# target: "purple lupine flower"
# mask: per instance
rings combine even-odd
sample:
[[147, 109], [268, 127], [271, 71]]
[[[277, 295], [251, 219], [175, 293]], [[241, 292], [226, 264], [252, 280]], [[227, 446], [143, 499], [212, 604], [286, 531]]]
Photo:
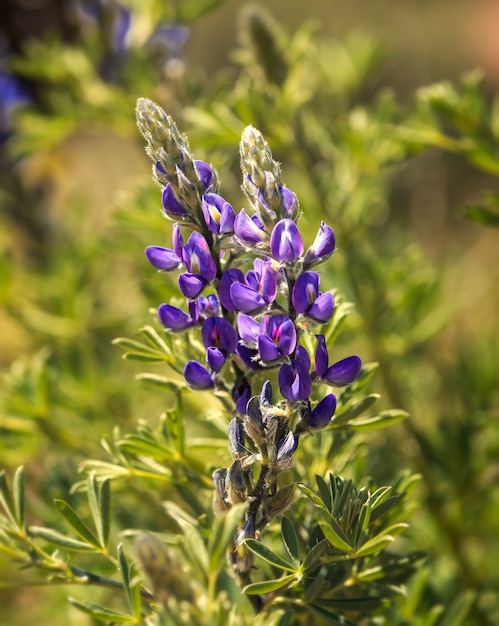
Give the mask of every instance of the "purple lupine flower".
[[243, 313], [239, 313], [237, 319], [237, 324], [239, 335], [244, 344], [245, 344], [249, 347], [256, 347], [260, 333], [260, 329], [261, 325], [252, 317]]
[[231, 298], [230, 293], [230, 288], [235, 283], [245, 283], [245, 278], [243, 272], [237, 268], [228, 268], [223, 274], [220, 280], [218, 290], [220, 301], [223, 307], [229, 311], [235, 311], [236, 307]]
[[226, 359], [226, 355], [223, 351], [218, 348], [213, 346], [209, 346], [206, 351], [206, 361], [210, 369], [215, 372], [219, 372], [225, 363]]
[[187, 273], [181, 274], [178, 279], [179, 288], [185, 297], [189, 298], [195, 298], [199, 295], [206, 285], [214, 279], [216, 275], [216, 265], [210, 253], [208, 245], [204, 237], [198, 233], [194, 232], [191, 235], [187, 243], [182, 250], [183, 260], [187, 269]]
[[186, 365], [184, 369], [184, 376], [189, 386], [194, 389], [199, 390], [209, 389], [215, 387], [210, 372], [200, 363], [191, 359]]
[[162, 271], [169, 271], [177, 269], [182, 262], [174, 250], [158, 246], [148, 246], [145, 251], [146, 258], [153, 266]]
[[318, 377], [324, 382], [333, 386], [344, 386], [349, 384], [356, 378], [360, 371], [362, 364], [361, 359], [357, 356], [351, 356], [341, 360], [330, 366], [326, 343], [324, 335], [316, 335], [318, 343], [315, 356], [315, 371]]
[[293, 305], [297, 313], [305, 315], [318, 322], [325, 322], [329, 321], [333, 314], [334, 306], [334, 300], [333, 296], [330, 292], [322, 293], [319, 290], [319, 275], [315, 272], [303, 272], [297, 279], [292, 292], [292, 299]]
[[270, 248], [273, 258], [281, 262], [291, 263], [297, 260], [303, 253], [304, 247], [301, 235], [295, 222], [290, 219], [286, 218], [279, 221], [275, 226], [272, 232], [270, 240]]
[[254, 246], [265, 242], [268, 238], [261, 221], [255, 214], [251, 217], [242, 209], [236, 217], [234, 224], [234, 231], [238, 239], [247, 245]]
[[231, 300], [236, 309], [245, 313], [255, 313], [264, 309], [275, 300], [277, 293], [276, 273], [271, 268], [270, 261], [263, 261], [260, 259], [255, 259], [254, 264], [254, 270], [250, 270], [246, 275], [244, 283], [234, 281], [230, 287], [229, 292]]
[[333, 394], [329, 394], [322, 399], [310, 413], [309, 420], [309, 424], [311, 428], [318, 429], [327, 426], [335, 412], [337, 403], [336, 396]]
[[236, 380], [232, 389], [232, 397], [235, 403], [236, 409], [241, 415], [245, 415], [247, 405], [251, 397], [251, 388], [245, 376], [238, 376]]
[[212, 316], [220, 316], [220, 305], [217, 298], [214, 294], [210, 294], [207, 296], [203, 296], [199, 297], [196, 301], [196, 305], [198, 318], [205, 319]]
[[321, 221], [321, 225], [313, 243], [308, 249], [305, 255], [304, 262], [304, 267], [309, 268], [326, 260], [334, 253], [335, 247], [335, 235], [331, 227], [330, 227], [323, 221]]
[[182, 331], [194, 325], [194, 320], [192, 316], [187, 314], [181, 310], [168, 304], [161, 304], [158, 309], [158, 318], [165, 328], [174, 331]]
[[233, 326], [226, 320], [220, 317], [208, 317], [203, 323], [201, 329], [202, 337], [205, 348], [212, 346], [222, 350], [226, 355], [235, 352], [238, 344], [238, 336]]
[[191, 29], [184, 25], [178, 24], [163, 24], [157, 28], [151, 37], [150, 42], [152, 44], [163, 44], [172, 52], [174, 56], [178, 55], [185, 44], [191, 32]]
[[310, 367], [310, 359], [308, 353], [304, 347], [299, 345], [296, 350], [296, 357], [292, 359], [290, 364], [284, 363], [279, 370], [278, 379], [280, 391], [283, 397], [292, 402], [303, 401], [308, 400], [312, 389], [312, 378], [309, 371]]
[[213, 233], [219, 235], [231, 234], [234, 230], [235, 213], [231, 205], [221, 196], [215, 193], [206, 193], [202, 199], [202, 207], [204, 218], [209, 230]]
[[283, 185], [278, 187], [282, 197], [282, 213], [284, 217], [290, 219], [294, 221], [298, 217], [299, 205], [298, 200], [296, 194], [287, 188]]
[[217, 184], [217, 176], [215, 171], [212, 166], [205, 162], [200, 160], [194, 160], [193, 163], [198, 175], [199, 179], [205, 190], [205, 194], [213, 190]]
[[258, 351], [262, 360], [266, 362], [271, 362], [289, 355], [294, 351], [296, 344], [296, 330], [294, 324], [290, 318], [285, 315], [277, 314], [279, 315], [263, 316], [260, 326], [260, 334], [258, 337]]
[[163, 190], [162, 195], [162, 203], [165, 214], [169, 217], [175, 220], [183, 217], [187, 215], [187, 211], [177, 197], [170, 183], [169, 182]]

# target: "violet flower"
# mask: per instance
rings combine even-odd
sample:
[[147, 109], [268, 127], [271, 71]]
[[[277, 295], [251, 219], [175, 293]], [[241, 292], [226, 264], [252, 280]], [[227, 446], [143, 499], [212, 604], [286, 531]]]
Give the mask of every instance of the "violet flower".
[[234, 224], [234, 231], [237, 237], [242, 243], [252, 247], [258, 246], [260, 244], [264, 243], [268, 240], [268, 236], [261, 221], [256, 214], [250, 217], [243, 208], [236, 217]]
[[329, 258], [334, 253], [335, 247], [335, 235], [332, 229], [323, 220], [313, 243], [308, 249], [304, 258], [304, 266], [306, 269], [323, 262]]
[[315, 356], [315, 370], [317, 377], [327, 384], [340, 387], [350, 384], [356, 378], [360, 371], [362, 366], [361, 359], [357, 356], [351, 356], [341, 360], [329, 366], [329, 359], [324, 335], [316, 335], [318, 343]]
[[168, 304], [161, 304], [158, 309], [158, 317], [163, 326], [169, 330], [176, 331], [183, 331], [195, 324], [194, 320], [192, 316], [185, 313], [182, 310]]
[[202, 199], [202, 209], [205, 221], [208, 228], [212, 233], [219, 235], [224, 235], [232, 233], [234, 229], [235, 213], [231, 205], [221, 196], [215, 193], [206, 193]]
[[319, 290], [319, 275], [315, 272], [303, 272], [297, 279], [293, 288], [292, 295], [292, 299], [293, 305], [297, 313], [305, 315], [320, 323], [329, 321], [333, 315], [334, 303], [333, 295], [329, 292], [323, 294]]
[[230, 286], [229, 291], [229, 295], [231, 302], [235, 309], [247, 313], [255, 313], [261, 311], [275, 300], [277, 293], [276, 273], [271, 269], [270, 261], [263, 261], [257, 258], [254, 262], [254, 270], [250, 270], [246, 275], [243, 282], [234, 280]]
[[187, 211], [177, 197], [170, 183], [169, 182], [163, 190], [162, 195], [162, 203], [165, 214], [169, 217], [174, 220], [178, 219], [182, 219], [188, 215]]
[[174, 250], [173, 250], [158, 246], [148, 246], [145, 251], [146, 258], [153, 266], [162, 271], [169, 271], [177, 269], [182, 262]]
[[207, 243], [204, 237], [198, 233], [193, 232], [182, 251], [184, 263], [188, 271], [180, 275], [178, 279], [179, 288], [185, 297], [190, 298], [196, 298], [210, 281], [215, 278], [217, 270], [216, 265], [212, 257]]
[[308, 400], [312, 389], [312, 378], [309, 372], [310, 366], [310, 358], [305, 348], [299, 345], [296, 350], [296, 357], [292, 359], [290, 364], [284, 362], [279, 371], [278, 378], [279, 386], [282, 396], [291, 402], [295, 402]]
[[303, 253], [304, 247], [301, 235], [295, 222], [290, 219], [286, 218], [281, 220], [275, 225], [270, 238], [270, 248], [273, 259], [287, 263], [294, 263]]
[[196, 361], [190, 359], [184, 369], [184, 376], [189, 386], [194, 389], [201, 390], [209, 389], [215, 387], [210, 373], [203, 365]]
[[263, 362], [272, 362], [289, 355], [294, 351], [296, 344], [296, 330], [293, 322], [288, 316], [279, 314], [277, 315], [263, 316], [260, 326], [260, 334], [257, 342], [259, 354]]

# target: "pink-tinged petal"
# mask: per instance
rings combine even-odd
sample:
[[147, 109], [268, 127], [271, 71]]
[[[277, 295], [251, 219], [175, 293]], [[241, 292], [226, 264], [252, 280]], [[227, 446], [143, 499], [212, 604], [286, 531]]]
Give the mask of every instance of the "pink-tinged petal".
[[189, 328], [193, 323], [192, 317], [181, 310], [168, 304], [161, 304], [158, 309], [158, 317], [161, 323], [168, 329], [175, 331], [183, 330]]
[[178, 268], [181, 262], [174, 250], [173, 250], [158, 246], [148, 246], [145, 251], [146, 258], [153, 266], [162, 271], [170, 271]]
[[233, 326], [226, 319], [219, 317], [209, 317], [203, 322], [201, 331], [203, 342], [206, 348], [213, 346], [218, 348], [226, 354], [235, 352], [238, 344], [238, 336]]
[[189, 386], [194, 389], [200, 390], [213, 388], [214, 384], [210, 373], [203, 365], [196, 361], [191, 360], [186, 365], [184, 369], [184, 376]]
[[357, 356], [351, 356], [337, 362], [328, 368], [325, 374], [322, 376], [323, 380], [331, 385], [340, 387], [350, 384], [358, 375], [361, 369], [362, 365], [361, 359]]
[[265, 335], [260, 335], [258, 338], [258, 351], [262, 360], [266, 362], [271, 362], [276, 360], [282, 357], [281, 353], [274, 342], [271, 338]]

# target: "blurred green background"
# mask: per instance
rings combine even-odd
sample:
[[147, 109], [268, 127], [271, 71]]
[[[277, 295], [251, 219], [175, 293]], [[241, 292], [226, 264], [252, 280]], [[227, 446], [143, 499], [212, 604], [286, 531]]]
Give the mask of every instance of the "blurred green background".
[[[170, 227], [161, 216], [158, 190], [150, 181], [150, 166], [134, 123], [135, 100], [145, 96], [159, 102], [189, 137], [194, 154], [213, 163], [221, 173], [224, 193], [238, 210], [244, 203], [239, 187], [237, 139], [247, 122], [261, 128], [283, 169], [285, 183], [298, 193], [305, 213], [303, 229], [310, 241], [321, 218], [335, 227], [339, 249], [327, 280], [357, 306], [341, 348], [353, 346], [364, 359], [380, 361], [380, 374], [374, 385], [388, 403], [410, 411], [409, 425], [400, 425], [364, 439], [365, 473], [387, 481], [405, 466], [422, 474], [408, 547], [429, 552], [426, 568], [417, 576], [406, 604], [402, 599], [387, 624], [427, 624], [430, 607], [443, 606], [436, 623], [443, 626], [498, 624], [499, 500], [498, 488], [499, 348], [499, 277], [498, 230], [463, 217], [463, 208], [482, 204], [484, 194], [499, 193], [498, 107], [493, 97], [499, 82], [499, 6], [492, 0], [325, 1], [255, 3], [269, 10], [290, 72], [285, 84], [270, 80], [244, 32], [243, 2], [140, 0], [121, 3], [3, 0], [0, 10], [1, 63], [0, 228], [0, 367], [3, 373], [0, 406], [0, 465], [10, 473], [20, 464], [25, 464], [33, 523], [59, 524], [46, 502], [65, 493], [77, 478], [78, 464], [88, 456], [104, 456], [98, 441], [115, 427], [132, 429], [139, 418], [155, 424], [169, 397], [132, 379], [143, 367], [121, 359], [112, 338], [131, 335], [155, 319], [149, 309], [174, 296], [175, 282], [152, 272], [142, 253], [146, 244], [169, 245]], [[65, 602], [65, 589], [0, 589], [3, 624], [89, 624]], [[420, 87], [445, 80], [458, 85], [462, 74], [478, 67], [484, 79], [470, 79], [454, 93], [448, 84], [425, 96]], [[147, 510], [130, 513], [123, 499], [121, 524], [150, 524]], [[0, 580], [30, 579], [0, 555]], [[189, 31], [156, 33], [159, 25], [188, 27]], [[131, 10], [130, 26], [122, 8]]]

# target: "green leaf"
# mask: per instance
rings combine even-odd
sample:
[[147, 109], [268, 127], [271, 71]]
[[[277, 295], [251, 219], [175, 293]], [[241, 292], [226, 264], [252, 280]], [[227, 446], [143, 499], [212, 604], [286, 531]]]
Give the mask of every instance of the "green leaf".
[[[357, 418], [347, 422], [342, 426], [352, 430], [361, 431], [372, 430], [389, 426], [397, 423], [408, 417], [408, 413], [399, 409], [394, 409], [392, 410], [387, 410], [373, 416], [361, 418]], [[334, 422], [331, 427], [332, 429], [336, 428]]]
[[297, 570], [293, 565], [286, 561], [276, 554], [269, 548], [260, 542], [254, 539], [247, 539], [244, 544], [255, 554], [272, 565], [280, 569], [294, 572]]
[[67, 503], [65, 501], [56, 499], [55, 504], [68, 523], [83, 540], [97, 548], [101, 547], [100, 542], [81, 519], [73, 508]]
[[330, 521], [324, 522], [319, 522], [319, 525], [327, 540], [335, 547], [347, 553], [351, 553], [353, 551], [353, 547], [339, 525], [332, 517]]
[[332, 495], [330, 485], [326, 483], [326, 482], [320, 475], [315, 475], [316, 482], [318, 487], [320, 496], [329, 512], [332, 508]]
[[276, 580], [271, 580], [259, 582], [254, 583], [250, 584], [243, 588], [243, 593], [249, 595], [253, 595], [269, 593], [277, 590], [288, 585], [296, 579], [296, 574], [291, 574]]
[[306, 555], [304, 560], [302, 564], [302, 570], [307, 571], [305, 570], [316, 568], [321, 558], [329, 549], [329, 543], [325, 538], [323, 540], [315, 544]]
[[319, 508], [323, 508], [326, 510], [323, 500], [308, 486], [302, 483], [297, 483], [298, 488], [311, 499], [314, 504]]
[[337, 425], [343, 424], [357, 417], [369, 408], [380, 398], [380, 394], [371, 394], [354, 402], [333, 416], [331, 423]]
[[30, 535], [41, 538], [54, 545], [71, 551], [82, 552], [90, 552], [94, 553], [99, 551], [92, 545], [73, 539], [69, 538], [54, 530], [42, 527], [30, 526], [28, 530]]
[[151, 373], [142, 373], [135, 376], [136, 379], [147, 384], [152, 387], [164, 390], [175, 392], [182, 389], [186, 389], [187, 385], [181, 381], [176, 381], [172, 379], [167, 378], [163, 376]]
[[467, 205], [463, 211], [463, 216], [469, 220], [482, 225], [499, 228], [499, 214], [497, 206], [491, 209], [489, 206], [475, 205]]
[[105, 479], [100, 483], [99, 490], [100, 525], [97, 528], [101, 544], [104, 548], [108, 546], [110, 533], [111, 523], [111, 483], [109, 479]]
[[18, 521], [16, 515], [16, 507], [12, 498], [6, 479], [5, 470], [0, 473], [0, 500], [11, 522], [16, 526], [18, 526]]
[[13, 489], [14, 503], [17, 523], [21, 529], [24, 529], [24, 479], [23, 468], [21, 465], [16, 471], [14, 476], [13, 483]]
[[281, 532], [285, 547], [287, 551], [291, 558], [298, 562], [300, 558], [300, 552], [298, 538], [295, 530], [293, 525], [289, 519], [283, 515], [281, 523]]
[[245, 502], [232, 507], [228, 512], [217, 517], [213, 525], [208, 544], [209, 560], [209, 567], [212, 574], [222, 571], [226, 560], [226, 551], [229, 545], [233, 540], [238, 527], [241, 522], [244, 511], [246, 507]]
[[138, 581], [134, 584], [131, 583], [130, 574], [131, 566], [129, 566], [124, 553], [122, 544], [119, 544], [117, 550], [118, 556], [118, 560], [124, 588], [129, 606], [138, 621], [140, 620], [141, 608], [140, 588]]
[[114, 624], [136, 624], [138, 623], [135, 617], [104, 608], [98, 605], [87, 601], [83, 602], [80, 602], [69, 596], [69, 600], [71, 604], [83, 612], [98, 620]]
[[381, 551], [395, 539], [395, 535], [399, 534], [403, 530], [409, 526], [405, 523], [398, 523], [390, 526], [385, 529], [380, 533], [362, 545], [356, 552], [356, 556], [367, 556]]

